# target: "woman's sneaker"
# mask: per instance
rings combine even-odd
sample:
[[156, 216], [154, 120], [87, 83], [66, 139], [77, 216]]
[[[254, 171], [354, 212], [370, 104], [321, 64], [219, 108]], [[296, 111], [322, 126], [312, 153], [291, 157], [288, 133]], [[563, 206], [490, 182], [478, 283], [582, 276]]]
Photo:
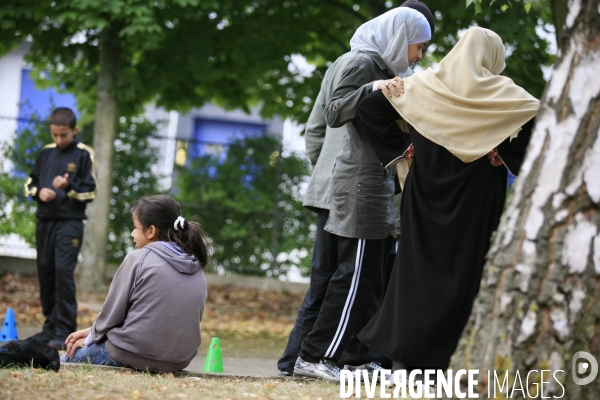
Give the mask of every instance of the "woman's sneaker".
[[320, 379], [338, 382], [340, 381], [340, 369], [334, 364], [328, 360], [323, 359], [318, 363], [312, 363], [305, 361], [298, 357], [294, 367], [294, 376], [303, 376]]
[[384, 369], [379, 365], [374, 362], [370, 362], [359, 366], [355, 366], [345, 365], [344, 368], [346, 370], [353, 371], [351, 372], [358, 371], [367, 370], [369, 374], [369, 376], [372, 376], [374, 371], [376, 370], [380, 371]]
[[[383, 374], [384, 369], [378, 364], [374, 362], [370, 362], [359, 366], [355, 366], [345, 365], [343, 369], [348, 370], [352, 372], [355, 377], [358, 374], [362, 374], [362, 370], [367, 370], [369, 378], [373, 378], [374, 371], [379, 371], [378, 376], [378, 380], [381, 380], [384, 375]], [[385, 378], [393, 384], [393, 375], [388, 368], [386, 375], [385, 373]]]

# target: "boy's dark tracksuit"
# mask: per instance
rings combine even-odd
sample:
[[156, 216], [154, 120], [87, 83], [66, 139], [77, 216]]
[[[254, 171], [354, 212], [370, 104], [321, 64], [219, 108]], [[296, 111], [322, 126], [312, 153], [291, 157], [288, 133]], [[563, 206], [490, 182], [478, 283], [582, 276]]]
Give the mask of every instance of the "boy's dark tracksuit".
[[[37, 269], [40, 288], [40, 299], [45, 320], [43, 331], [59, 340], [64, 341], [68, 335], [76, 330], [77, 305], [74, 272], [83, 238], [83, 221], [86, 217], [85, 213], [86, 203], [94, 199], [97, 191], [95, 172], [95, 157], [93, 149], [75, 140], [63, 150], [55, 144], [48, 145], [43, 148], [25, 185], [24, 190], [26, 196], [30, 196], [38, 202], [36, 234], [37, 260]], [[69, 173], [69, 186], [64, 189], [55, 189], [51, 184], [56, 176], [63, 176]], [[52, 201], [44, 202], [38, 198], [41, 188], [49, 188], [55, 192], [56, 196]]]

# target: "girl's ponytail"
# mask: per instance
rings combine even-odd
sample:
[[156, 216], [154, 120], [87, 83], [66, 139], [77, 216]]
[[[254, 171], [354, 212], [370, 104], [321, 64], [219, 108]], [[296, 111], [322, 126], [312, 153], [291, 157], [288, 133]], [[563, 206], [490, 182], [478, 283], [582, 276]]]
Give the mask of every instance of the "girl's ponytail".
[[181, 214], [180, 206], [172, 197], [165, 195], [157, 195], [140, 198], [133, 211], [143, 228], [146, 229], [153, 225], [157, 228], [159, 240], [164, 241], [175, 242], [184, 249], [186, 253], [193, 255], [197, 258], [202, 268], [206, 266], [209, 260], [209, 245], [207, 236], [200, 224], [196, 222], [186, 220]]
[[179, 215], [172, 228], [169, 229], [168, 234], [169, 241], [175, 242], [185, 250], [189, 254], [194, 254], [203, 268], [208, 262], [208, 246], [206, 234], [199, 223], [192, 221], [188, 221]]

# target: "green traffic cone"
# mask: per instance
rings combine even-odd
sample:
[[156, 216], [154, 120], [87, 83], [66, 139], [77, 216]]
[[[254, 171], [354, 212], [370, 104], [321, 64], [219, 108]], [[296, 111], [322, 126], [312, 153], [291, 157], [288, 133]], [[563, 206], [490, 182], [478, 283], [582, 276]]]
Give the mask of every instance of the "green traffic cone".
[[208, 351], [203, 370], [203, 372], [220, 373], [224, 372], [222, 360], [221, 350], [220, 343], [220, 339], [215, 337], [211, 339]]

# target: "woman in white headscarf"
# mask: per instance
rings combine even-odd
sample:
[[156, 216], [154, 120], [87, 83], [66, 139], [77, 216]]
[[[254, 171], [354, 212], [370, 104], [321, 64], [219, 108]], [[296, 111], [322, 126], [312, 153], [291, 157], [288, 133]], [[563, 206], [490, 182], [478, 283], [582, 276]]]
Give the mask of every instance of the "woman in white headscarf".
[[328, 284], [324, 300], [313, 328], [303, 342], [294, 369], [294, 374], [339, 381], [339, 370], [336, 366], [350, 339], [354, 337], [350, 353], [356, 355], [355, 359], [347, 361], [356, 366], [385, 360], [384, 356], [357, 341], [355, 335], [369, 320], [381, 303], [383, 291], [383, 267], [391, 249], [396, 228], [392, 200], [394, 192], [394, 170], [383, 166], [367, 142], [357, 117], [358, 105], [361, 99], [376, 90], [382, 90], [388, 96], [401, 94], [401, 80], [397, 74], [410, 74], [409, 65], [419, 60], [431, 34], [430, 26], [423, 14], [411, 8], [401, 7], [390, 11], [362, 25], [351, 39], [352, 58], [343, 73], [325, 108], [325, 119], [330, 128], [345, 126], [344, 147], [337, 157], [331, 180], [332, 201], [329, 217], [324, 229], [333, 236], [330, 256], [337, 266]]
[[485, 255], [489, 247], [491, 234], [497, 228], [503, 208], [506, 193], [507, 169], [516, 174], [520, 167], [540, 102], [507, 77], [499, 75], [505, 67], [505, 48], [500, 37], [492, 31], [481, 28], [470, 28], [434, 71], [429, 69], [405, 79], [403, 95], [392, 99], [374, 95], [366, 97], [360, 105], [361, 121], [381, 161], [386, 164], [392, 162], [403, 150], [393, 142], [402, 133], [392, 123], [400, 117], [411, 125], [410, 138], [414, 146], [414, 159], [404, 185], [402, 211], [402, 230], [398, 253], [383, 305], [359, 336], [360, 340], [381, 352], [394, 361], [394, 368], [446, 369], [469, 317], [474, 299], [478, 291]]

